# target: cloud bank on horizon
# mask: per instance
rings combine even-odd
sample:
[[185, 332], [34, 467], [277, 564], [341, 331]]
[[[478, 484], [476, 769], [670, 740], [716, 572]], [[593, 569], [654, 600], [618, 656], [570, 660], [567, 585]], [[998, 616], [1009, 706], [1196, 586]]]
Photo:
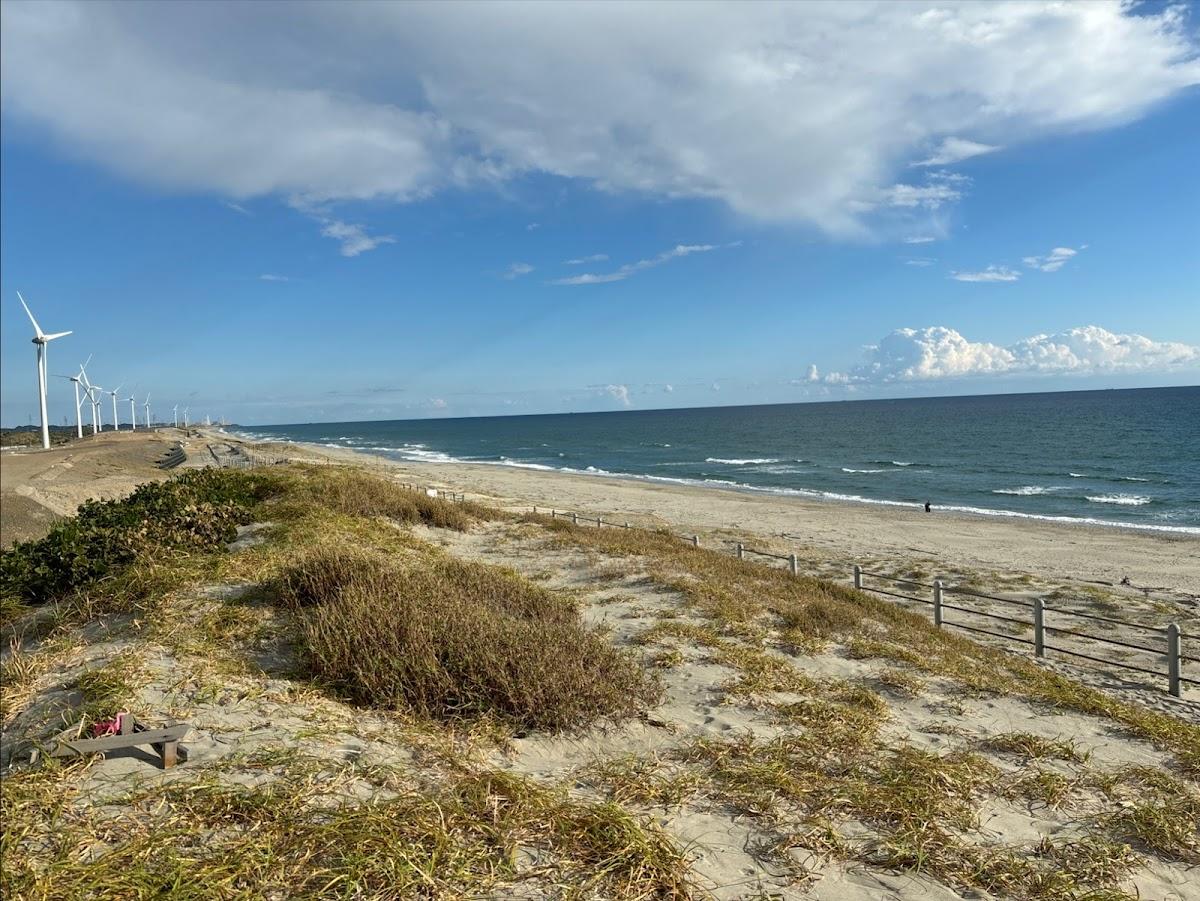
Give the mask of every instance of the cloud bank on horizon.
[[249, 198], [280, 197], [311, 217], [348, 257], [394, 241], [332, 214], [335, 204], [358, 200], [412, 202], [450, 188], [493, 187], [532, 173], [584, 180], [601, 191], [632, 191], [666, 198], [710, 198], [751, 219], [804, 224], [836, 238], [854, 237], [958, 201], [970, 185], [965, 177], [937, 169], [1044, 136], [1126, 123], [1200, 79], [1196, 45], [1180, 5], [1151, 12], [1114, 0], [1075, 4], [883, 3], [707, 5], [703, 16], [683, 4], [544, 3], [533, 15], [517, 15], [511, 4], [289, 4], [285, 30], [275, 4], [195, 4], [40, 3], [12, 0], [2, 6], [0, 86], [5, 113], [43, 128], [74, 156], [94, 161], [139, 183], [221, 196], [238, 210]]
[[905, 328], [895, 330], [867, 350], [867, 361], [847, 373], [831, 372], [822, 376], [814, 364], [803, 381], [836, 385], [876, 385], [893, 383], [975, 378], [985, 376], [1015, 376], [1125, 374], [1170, 371], [1200, 365], [1200, 348], [1177, 342], [1157, 341], [1138, 334], [1117, 334], [1092, 324], [1052, 335], [1038, 334], [1007, 346], [971, 341], [954, 329], [945, 327]]

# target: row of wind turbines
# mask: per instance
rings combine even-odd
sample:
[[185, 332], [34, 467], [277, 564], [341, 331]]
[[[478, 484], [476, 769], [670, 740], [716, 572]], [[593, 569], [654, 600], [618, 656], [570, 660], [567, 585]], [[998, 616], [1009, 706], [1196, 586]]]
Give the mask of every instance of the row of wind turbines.
[[[56, 377], [67, 379], [74, 384], [77, 438], [83, 438], [83, 403], [89, 403], [92, 411], [92, 435], [104, 431], [101, 407], [104, 393], [110, 394], [113, 413], [113, 430], [119, 430], [118, 401], [130, 403], [131, 430], [137, 430], [137, 405], [135, 397], [119, 398], [120, 385], [106, 392], [101, 386], [92, 384], [87, 376], [86, 367], [91, 361], [91, 355], [81, 366], [77, 375]], [[47, 334], [41, 328], [23, 297], [18, 290], [17, 295], [35, 331], [33, 342], [37, 348], [38, 383], [42, 446], [46, 449], [51, 448], [47, 407], [47, 347], [50, 341], [70, 335], [71, 331]], [[144, 428], [150, 429], [152, 424], [150, 400], [151, 396], [148, 392], [142, 406], [144, 410]], [[173, 406], [173, 421], [175, 427], [179, 427], [179, 404]], [[183, 428], [188, 428], [188, 408], [183, 407]]]

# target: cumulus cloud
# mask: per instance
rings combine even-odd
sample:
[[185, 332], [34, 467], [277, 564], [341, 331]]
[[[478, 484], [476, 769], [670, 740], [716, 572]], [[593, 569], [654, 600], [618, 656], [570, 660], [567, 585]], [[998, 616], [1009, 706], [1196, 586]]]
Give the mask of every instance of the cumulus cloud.
[[956, 137], [946, 137], [928, 158], [913, 165], [920, 166], [939, 166], [950, 165], [977, 156], [993, 152], [1002, 148], [997, 146], [985, 144]]
[[1087, 244], [1077, 249], [1066, 247], [1055, 247], [1047, 254], [1043, 256], [1027, 256], [1022, 260], [1028, 267], [1045, 272], [1054, 272], [1059, 270], [1071, 259], [1078, 254], [1079, 250], [1085, 249]]
[[595, 262], [604, 262], [608, 260], [609, 256], [603, 253], [598, 253], [587, 256], [564, 260], [562, 265], [582, 265]]
[[624, 406], [630, 406], [631, 402], [629, 390], [627, 386], [623, 384], [609, 384], [602, 389], [611, 397], [616, 400]]
[[1186, 5], [1150, 9], [1123, 2], [999, 4], [966, 3], [706, 4], [703, 16], [685, 4], [429, 4], [313, 3], [290, 5], [283, 33], [275, 4], [10, 2], [0, 5], [0, 93], [7, 122], [49, 136], [72, 157], [93, 161], [132, 180], [170, 189], [214, 194], [236, 202], [270, 195], [321, 203], [372, 199], [407, 203], [449, 188], [500, 184], [532, 173], [580, 180], [601, 190], [714, 200], [749, 218], [806, 224], [835, 236], [862, 234], [893, 203], [919, 213], [953, 201], [953, 184], [896, 184], [908, 164], [945, 165], [987, 148], [1124, 123], [1200, 80], [1200, 63]]
[[1017, 281], [1020, 277], [1019, 272], [1003, 265], [989, 265], [982, 271], [955, 271], [951, 273], [951, 278], [964, 282], [982, 282], [986, 283], [1009, 282]]
[[428, 406], [434, 409], [446, 409], [448, 405], [446, 400], [442, 398], [430, 398], [428, 401]]
[[845, 374], [830, 373], [825, 382], [862, 383], [888, 383], [1008, 375], [1082, 375], [1160, 372], [1200, 365], [1200, 348], [1176, 342], [1155, 341], [1142, 335], [1114, 333], [1091, 324], [1052, 335], [1039, 334], [1006, 346], [968, 340], [956, 330], [944, 327], [908, 328], [896, 330], [868, 349], [868, 361]]
[[[672, 260], [698, 253], [705, 253], [718, 249], [718, 245], [678, 245], [653, 257], [626, 264], [613, 272], [597, 274], [590, 273], [553, 280], [550, 284], [574, 286], [608, 283], [621, 281], [639, 272], [659, 266]], [[728, 246], [736, 246], [741, 242], [736, 242]]]
[[673, 385], [668, 383], [663, 386], [664, 393], [673, 393], [675, 389]]
[[507, 280], [512, 280], [524, 275], [526, 275], [534, 271], [535, 267], [527, 263], [521, 262], [513, 262], [505, 271], [501, 277]]

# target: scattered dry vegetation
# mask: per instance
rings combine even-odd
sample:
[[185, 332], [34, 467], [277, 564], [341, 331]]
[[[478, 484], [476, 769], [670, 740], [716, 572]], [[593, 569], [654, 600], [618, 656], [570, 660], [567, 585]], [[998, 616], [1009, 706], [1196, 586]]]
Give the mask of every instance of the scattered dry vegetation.
[[[141, 546], [130, 535], [147, 536], [147, 495], [130, 508], [97, 508], [94, 520], [118, 531], [119, 564], [103, 572], [48, 570], [41, 594], [12, 588], [39, 578], [36, 561], [54, 559], [49, 544], [6, 566], [5, 600], [13, 649], [4, 657], [0, 703], [5, 729], [45, 727], [30, 713], [41, 692], [70, 697], [69, 719], [85, 723], [113, 715], [148, 678], [138, 657], [120, 649], [103, 658], [83, 654], [88, 644], [126, 635], [169, 656], [173, 679], [189, 687], [177, 710], [273, 692], [292, 698], [310, 718], [287, 742], [185, 768], [93, 804], [92, 761], [54, 762], [8, 772], [0, 792], [0, 889], [6, 897], [542, 897], [662, 899], [700, 896], [686, 849], [656, 822], [687, 808], [723, 813], [754, 825], [764, 869], [800, 885], [827, 859], [924, 875], [950, 886], [1009, 898], [1128, 898], [1126, 879], [1150, 856], [1182, 865], [1200, 865], [1200, 729], [1179, 719], [1128, 704], [1029, 662], [944, 632], [886, 600], [689, 545], [666, 532], [578, 527], [555, 517], [514, 518], [479, 504], [450, 503], [353, 469], [291, 465], [203, 476], [179, 526]], [[659, 688], [692, 659], [721, 665], [712, 701], [752, 711], [771, 731], [676, 734], [670, 726], [656, 753], [607, 755], [554, 777], [528, 778], [498, 769], [502, 750], [518, 736], [609, 727], [652, 706]], [[896, 734], [894, 711], [930, 706], [948, 683], [962, 697], [945, 711], [995, 695], [1103, 718], [1173, 755], [1178, 767], [1101, 769], [1076, 741], [1024, 732], [973, 735], [947, 722], [944, 746], [928, 747]], [[588, 557], [610, 611], [613, 582], [633, 577], [674, 599], [623, 632], [632, 649], [583, 624], [580, 588], [551, 591], [555, 571], [536, 561], [537, 581], [500, 566], [462, 561], [413, 528], [481, 535], [501, 553], [504, 533]], [[1039, 804], [1079, 824], [1069, 839], [1002, 842], [980, 838], [979, 810], [990, 803]], [[321, 739], [353, 732], [361, 712], [387, 744], [412, 755], [387, 765], [329, 754]], [[258, 542], [230, 554], [223, 544], [245, 523], [264, 524]], [[244, 593], [200, 596], [207, 583], [246, 585]], [[809, 665], [815, 656], [837, 657], [844, 678]]]

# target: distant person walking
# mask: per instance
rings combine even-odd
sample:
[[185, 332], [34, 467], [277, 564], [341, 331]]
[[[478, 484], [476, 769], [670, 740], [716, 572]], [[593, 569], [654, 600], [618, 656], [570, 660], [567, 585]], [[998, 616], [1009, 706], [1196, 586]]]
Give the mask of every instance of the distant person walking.
[[931, 503], [929, 502], [925, 502], [924, 506], [924, 510], [927, 514], [931, 512]]

